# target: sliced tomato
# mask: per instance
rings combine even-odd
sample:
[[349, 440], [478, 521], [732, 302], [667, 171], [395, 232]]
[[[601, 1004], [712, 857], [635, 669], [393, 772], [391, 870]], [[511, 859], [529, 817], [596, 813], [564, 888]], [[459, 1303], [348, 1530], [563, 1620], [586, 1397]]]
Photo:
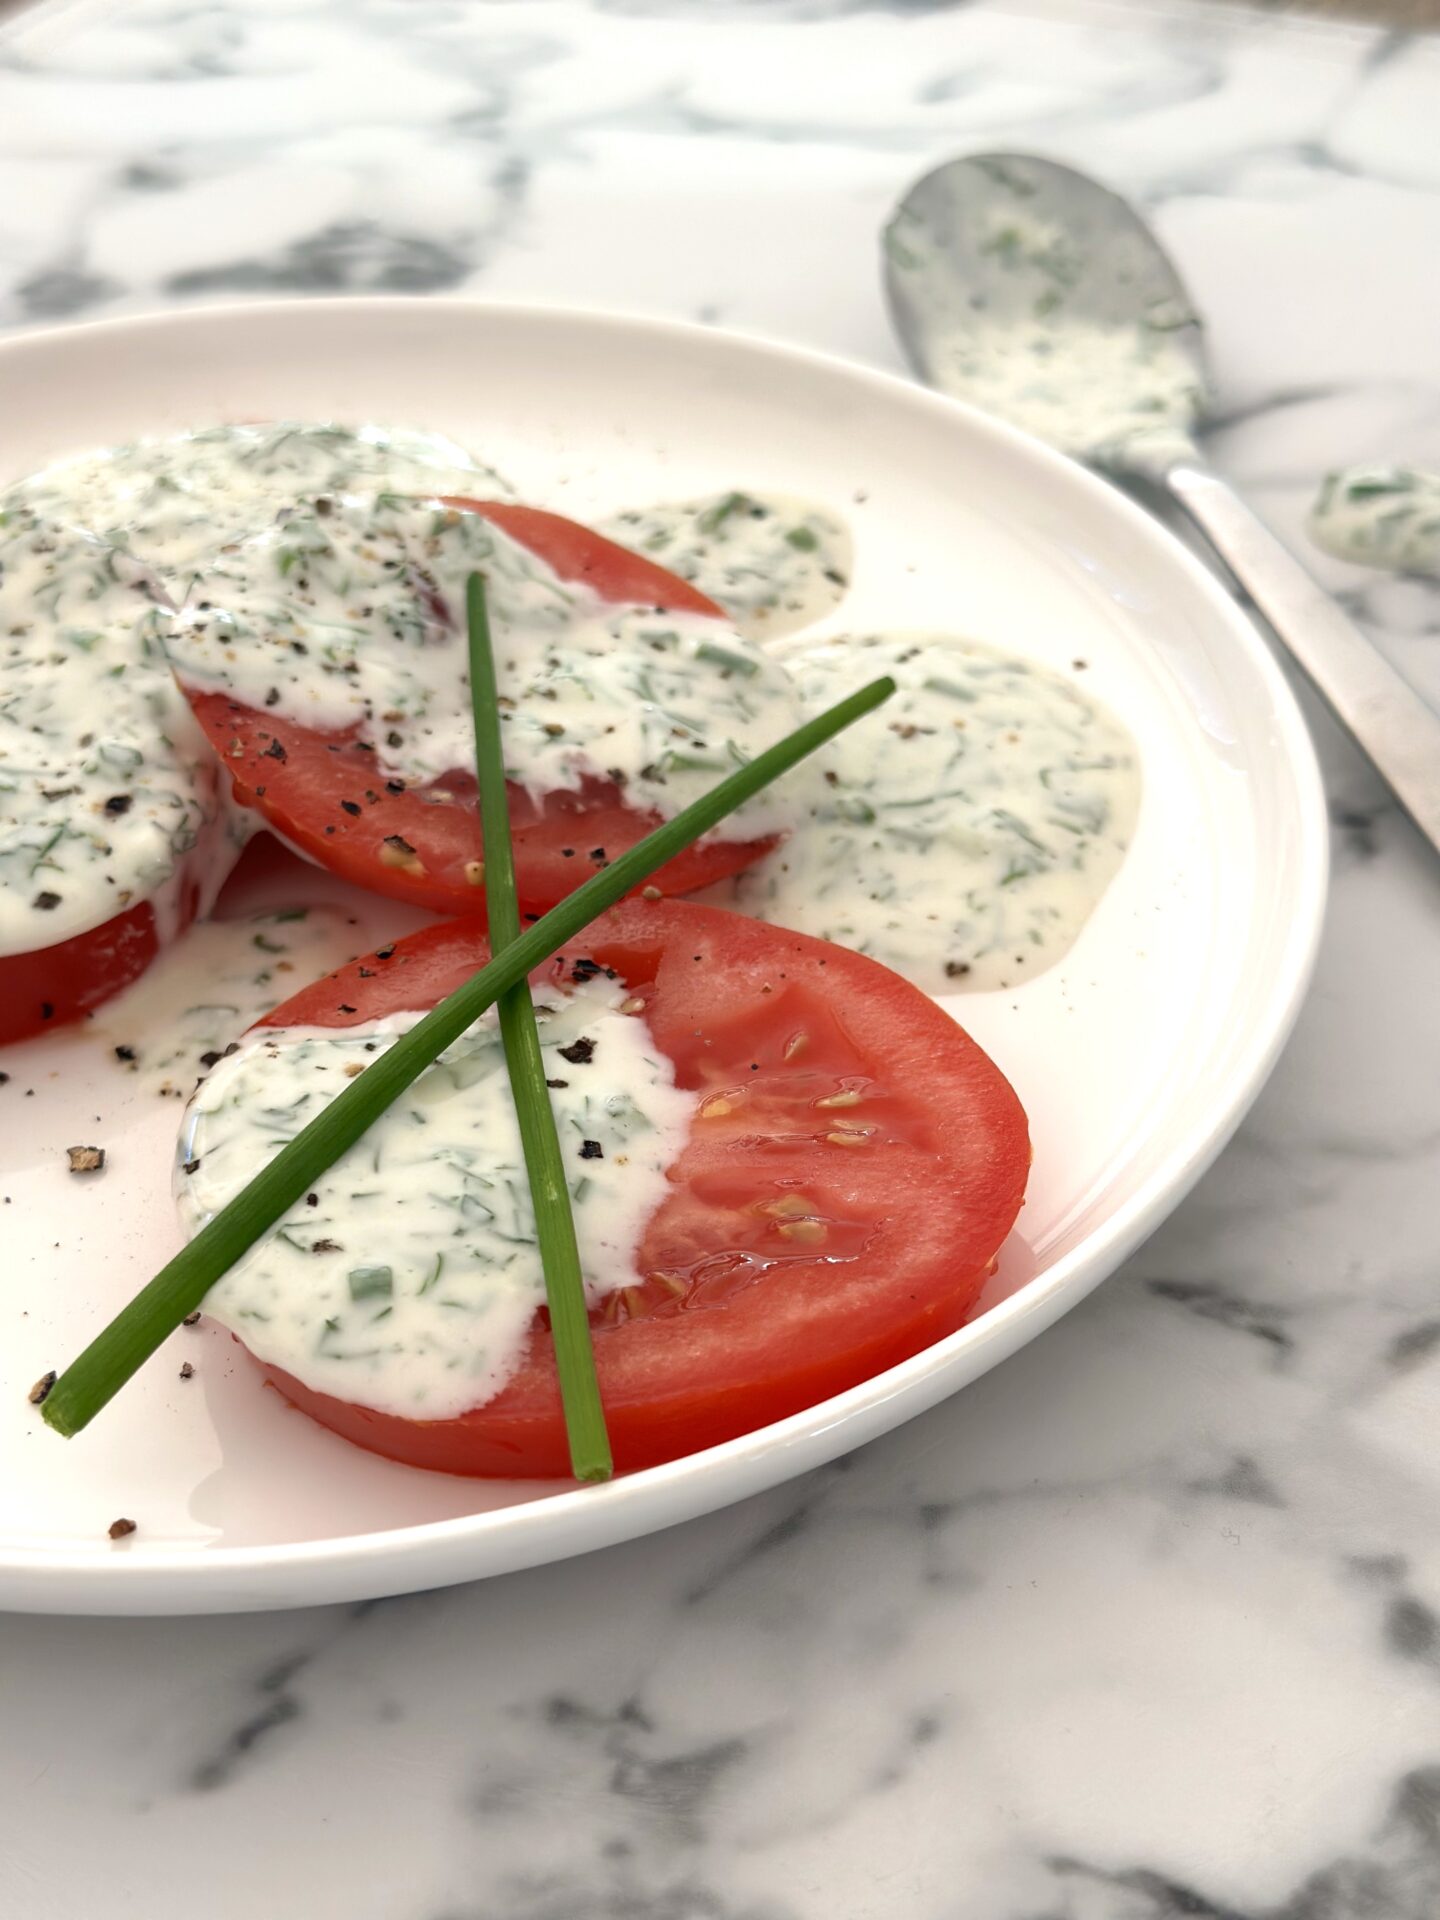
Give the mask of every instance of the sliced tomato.
[[154, 958], [159, 948], [152, 907], [144, 901], [107, 922], [50, 947], [0, 958], [0, 1046], [14, 1043], [61, 1024], [80, 1018], [137, 979]]
[[[193, 709], [231, 777], [238, 802], [259, 812], [290, 845], [319, 864], [364, 887], [441, 913], [484, 917], [480, 832], [475, 775], [459, 769], [421, 787], [387, 784], [360, 729], [319, 730], [181, 682]], [[658, 815], [629, 808], [615, 782], [593, 777], [576, 792], [556, 792], [538, 804], [512, 784], [509, 801], [519, 897], [526, 910], [544, 911], [660, 824]], [[575, 522], [535, 508], [454, 498], [445, 504], [483, 516], [548, 563], [565, 580], [586, 582], [603, 600], [718, 615], [722, 610], [686, 582]], [[743, 869], [775, 845], [775, 841], [711, 839], [675, 857], [646, 882], [668, 894], [689, 892]]]
[[[635, 1469], [698, 1450], [788, 1415], [868, 1378], [955, 1330], [966, 1318], [1021, 1205], [1030, 1160], [1025, 1114], [999, 1069], [944, 1011], [889, 970], [849, 951], [706, 906], [632, 901], [604, 917], [535, 978], [551, 986], [596, 962], [622, 978], [697, 1105], [689, 1140], [670, 1170], [671, 1191], [649, 1223], [638, 1254], [639, 1283], [610, 1295], [592, 1315], [597, 1366], [617, 1467]], [[359, 1445], [409, 1464], [460, 1474], [553, 1478], [569, 1471], [547, 1316], [533, 1326], [522, 1365], [496, 1398], [462, 1417], [430, 1422], [401, 1418], [317, 1392], [273, 1367], [269, 1378], [299, 1408]], [[466, 924], [428, 928], [316, 982], [266, 1017], [267, 1026], [344, 1026], [434, 1004], [489, 957], [482, 934]]]
[[[57, 1026], [83, 1018], [139, 978], [156, 957], [162, 944], [153, 903], [144, 899], [100, 925], [46, 948], [0, 957], [0, 1046], [24, 1040]], [[182, 873], [166, 917], [166, 938], [177, 938], [196, 918], [203, 895], [203, 869], [207, 859], [225, 857], [207, 835], [208, 852], [202, 850]]]

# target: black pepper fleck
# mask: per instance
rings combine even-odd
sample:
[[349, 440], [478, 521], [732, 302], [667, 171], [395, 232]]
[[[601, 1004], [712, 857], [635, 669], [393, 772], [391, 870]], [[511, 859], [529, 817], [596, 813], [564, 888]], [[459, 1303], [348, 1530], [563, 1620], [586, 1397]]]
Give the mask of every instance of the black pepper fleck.
[[580, 1157], [587, 1160], [599, 1159], [604, 1157], [602, 1145], [597, 1141], [592, 1139], [587, 1139], [581, 1142]]

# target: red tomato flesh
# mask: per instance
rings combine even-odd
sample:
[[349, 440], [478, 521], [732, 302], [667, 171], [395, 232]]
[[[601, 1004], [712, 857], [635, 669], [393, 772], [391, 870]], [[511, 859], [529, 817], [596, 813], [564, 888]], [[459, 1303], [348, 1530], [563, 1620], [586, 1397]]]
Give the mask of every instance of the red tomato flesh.
[[[0, 1047], [85, 1017], [139, 978], [159, 953], [161, 945], [152, 901], [142, 900], [102, 924], [49, 947], [0, 957]], [[195, 920], [202, 895], [201, 871], [208, 861], [234, 858], [221, 846], [218, 831], [204, 836], [181, 875], [167, 933], [176, 938]]]
[[[888, 969], [846, 950], [720, 910], [684, 903], [631, 901], [602, 918], [534, 977], [542, 988], [570, 978], [577, 960], [610, 968], [643, 1003], [653, 1038], [674, 1062], [678, 1084], [699, 1096], [689, 1139], [668, 1173], [672, 1188], [646, 1228], [637, 1263], [642, 1282], [607, 1297], [591, 1316], [598, 1372], [617, 1468], [635, 1470], [708, 1447], [810, 1406], [903, 1360], [963, 1324], [1022, 1203], [1030, 1158], [1025, 1113], [997, 1067], [943, 1010]], [[456, 1474], [561, 1477], [570, 1471], [547, 1316], [539, 1314], [520, 1368], [494, 1400], [458, 1418], [418, 1422], [318, 1393], [274, 1367], [268, 1376], [295, 1405], [349, 1440], [399, 1461]], [[261, 1024], [343, 1026], [433, 1005], [489, 957], [483, 936], [470, 924], [429, 927], [302, 990]]]
[[141, 902], [97, 928], [90, 929], [54, 946], [0, 958], [0, 1045], [8, 1045], [83, 1016], [138, 978], [156, 956], [158, 945], [153, 910], [148, 902]]
[[[314, 862], [366, 888], [440, 913], [484, 917], [479, 861], [482, 847], [475, 775], [460, 769], [425, 785], [395, 789], [378, 772], [375, 753], [358, 728], [320, 731], [182, 682], [182, 688], [232, 781], [238, 802], [259, 812], [283, 839]], [[659, 816], [627, 807], [616, 783], [598, 777], [536, 803], [516, 785], [508, 789], [519, 898], [525, 910], [544, 911], [660, 824]], [[686, 582], [573, 521], [532, 507], [454, 498], [445, 504], [483, 516], [550, 565], [564, 581], [582, 581], [609, 602], [719, 615], [722, 610]], [[745, 868], [776, 844], [771, 838], [746, 841], [712, 839], [677, 856], [647, 882], [667, 894], [689, 892]]]

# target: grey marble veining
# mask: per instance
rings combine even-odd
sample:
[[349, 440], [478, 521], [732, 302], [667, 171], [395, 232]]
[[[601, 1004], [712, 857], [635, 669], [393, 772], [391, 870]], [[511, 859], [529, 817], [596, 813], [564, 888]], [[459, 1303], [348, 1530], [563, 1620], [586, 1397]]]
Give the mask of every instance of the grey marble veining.
[[[0, 1920], [54, 1905], [83, 1920], [250, 1920], [1205, 1920], [1433, 1920], [1440, 1911], [1440, 1223], [1440, 876], [1370, 774], [1319, 715], [1337, 842], [1333, 907], [1315, 991], [1271, 1086], [1214, 1173], [1127, 1269], [1036, 1345], [932, 1414], [836, 1467], [712, 1518], [573, 1565], [358, 1609], [179, 1623], [0, 1620]], [[925, 165], [965, 146], [1029, 145], [1092, 169], [1148, 202], [1208, 315], [1220, 397], [1213, 453], [1301, 551], [1303, 513], [1325, 467], [1362, 460], [1440, 464], [1440, 43], [1186, 7], [867, 4], [867, 0], [348, 0], [54, 0], [0, 32], [0, 320], [13, 324], [267, 291], [454, 290], [586, 300], [762, 328], [896, 367], [878, 292], [874, 236], [887, 203]], [[1416, 683], [1440, 697], [1440, 586], [1367, 573], [1306, 555]]]

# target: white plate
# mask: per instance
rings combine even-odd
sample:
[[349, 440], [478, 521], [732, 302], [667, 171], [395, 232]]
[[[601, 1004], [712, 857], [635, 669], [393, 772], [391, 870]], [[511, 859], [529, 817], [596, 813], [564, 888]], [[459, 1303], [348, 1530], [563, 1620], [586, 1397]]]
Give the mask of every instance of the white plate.
[[[584, 313], [431, 301], [356, 300], [195, 311], [11, 338], [0, 344], [4, 479], [73, 448], [228, 419], [324, 416], [444, 429], [513, 478], [522, 497], [583, 517], [735, 485], [807, 494], [848, 514], [858, 543], [854, 589], [833, 625], [948, 628], [1016, 648], [1062, 668], [1086, 660], [1085, 684], [1122, 714], [1141, 743], [1146, 783], [1139, 832], [1121, 874], [1066, 963], [1020, 990], [949, 1002], [1015, 1083], [1031, 1117], [1036, 1153], [1029, 1199], [980, 1317], [931, 1349], [819, 1407], [706, 1453], [585, 1491], [468, 1482], [401, 1469], [352, 1449], [282, 1406], [220, 1333], [180, 1332], [88, 1433], [66, 1444], [42, 1426], [24, 1391], [46, 1367], [61, 1365], [176, 1244], [167, 1185], [175, 1106], [141, 1103], [92, 1043], [50, 1039], [11, 1050], [0, 1105], [6, 1318], [0, 1370], [0, 1604], [72, 1612], [173, 1612], [292, 1606], [426, 1588], [559, 1558], [649, 1532], [768, 1487], [884, 1432], [976, 1378], [1082, 1298], [1172, 1209], [1220, 1148], [1259, 1089], [1297, 1012], [1316, 945], [1325, 888], [1326, 818], [1309, 740], [1283, 680], [1247, 620], [1178, 544], [1109, 487], [1004, 426], [900, 381], [797, 350], [684, 326]], [[111, 1168], [88, 1185], [64, 1174], [62, 1145], [98, 1136], [111, 1148]], [[105, 1528], [120, 1513], [140, 1522], [134, 1537], [112, 1546]], [[183, 1357], [199, 1361], [194, 1381], [176, 1379]]]

